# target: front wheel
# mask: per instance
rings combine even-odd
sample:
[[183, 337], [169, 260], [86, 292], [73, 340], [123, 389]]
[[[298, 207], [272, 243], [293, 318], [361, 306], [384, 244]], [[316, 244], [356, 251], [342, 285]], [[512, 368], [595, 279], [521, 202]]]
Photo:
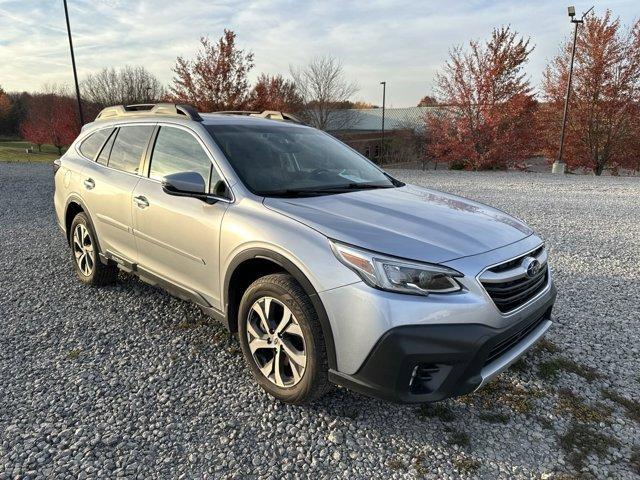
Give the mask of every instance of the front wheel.
[[287, 274], [273, 274], [261, 278], [252, 283], [243, 295], [239, 310], [239, 337], [244, 357], [255, 379], [268, 393], [282, 401], [295, 404], [302, 404], [310, 402], [322, 396], [329, 389], [328, 374], [328, 363], [324, 339], [319, 321], [310, 299], [294, 278]]

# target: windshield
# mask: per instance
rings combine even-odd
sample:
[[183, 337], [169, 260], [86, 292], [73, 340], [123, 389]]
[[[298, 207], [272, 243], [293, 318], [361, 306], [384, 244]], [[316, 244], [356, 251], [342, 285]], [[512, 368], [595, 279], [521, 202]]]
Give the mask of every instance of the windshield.
[[267, 196], [306, 194], [327, 194], [367, 188], [389, 188], [395, 186], [392, 179], [364, 158], [337, 140], [314, 129], [293, 125], [205, 125], [245, 185], [256, 194]]

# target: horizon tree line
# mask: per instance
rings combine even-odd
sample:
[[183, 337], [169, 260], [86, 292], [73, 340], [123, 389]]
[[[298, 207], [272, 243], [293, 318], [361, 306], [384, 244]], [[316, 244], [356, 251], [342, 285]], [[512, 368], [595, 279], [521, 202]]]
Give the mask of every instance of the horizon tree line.
[[[486, 41], [471, 40], [466, 46], [455, 46], [449, 53], [449, 58], [436, 75], [435, 95], [426, 95], [417, 106], [434, 107], [424, 117], [423, 150], [427, 158], [449, 164], [451, 168], [475, 170], [514, 168], [536, 155], [554, 158], [557, 151], [571, 44], [568, 38], [545, 69], [540, 94], [536, 94], [524, 69], [534, 46], [510, 27], [494, 28]], [[312, 126], [327, 130], [330, 118], [334, 129], [346, 129], [354, 121], [347, 114], [334, 115], [335, 110], [374, 107], [369, 104], [351, 101], [359, 86], [348, 80], [341, 62], [331, 55], [315, 57], [307, 65], [289, 68], [289, 75], [260, 73], [252, 86], [249, 76], [254, 67], [254, 53], [238, 48], [234, 31], [226, 30], [216, 43], [201, 36], [200, 47], [192, 58], [179, 56], [173, 69], [174, 76], [167, 88], [143, 66], [126, 66], [120, 69], [108, 68], [86, 76], [81, 85], [85, 115], [92, 119], [102, 107], [115, 104], [152, 103], [163, 101], [192, 104], [201, 111], [248, 110], [280, 110], [296, 114]], [[578, 35], [564, 158], [570, 171], [582, 167], [599, 175], [608, 168], [614, 175], [621, 167], [640, 171], [640, 19], [626, 30], [608, 9], [603, 15], [588, 17]], [[61, 149], [72, 142], [79, 131], [72, 96], [64, 88], [52, 86], [39, 93], [5, 93], [0, 86], [0, 134], [18, 133], [36, 145], [50, 143]]]

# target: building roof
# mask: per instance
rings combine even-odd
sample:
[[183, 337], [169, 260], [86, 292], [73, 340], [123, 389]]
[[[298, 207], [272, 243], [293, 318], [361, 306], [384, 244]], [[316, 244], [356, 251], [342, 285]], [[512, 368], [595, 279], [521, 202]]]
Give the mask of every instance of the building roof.
[[[372, 108], [370, 109], [351, 109], [337, 110], [333, 111], [329, 117], [328, 127], [327, 131], [376, 131], [381, 130], [382, 124], [382, 108]], [[437, 109], [437, 107], [409, 107], [405, 108], [385, 108], [385, 130], [407, 129], [410, 128], [417, 130], [424, 128], [424, 118], [427, 113], [432, 110]]]

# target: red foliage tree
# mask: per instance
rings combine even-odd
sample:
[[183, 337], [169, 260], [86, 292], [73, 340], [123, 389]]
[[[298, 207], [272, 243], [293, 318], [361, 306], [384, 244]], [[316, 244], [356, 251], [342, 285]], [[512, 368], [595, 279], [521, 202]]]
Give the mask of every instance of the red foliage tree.
[[28, 98], [25, 119], [22, 123], [20, 129], [24, 138], [39, 147], [44, 144], [53, 144], [58, 150], [59, 154], [62, 154], [62, 148], [71, 144], [79, 133], [79, 127], [76, 109], [73, 98], [59, 93], [34, 94]]
[[285, 79], [280, 75], [273, 76], [262, 74], [253, 88], [250, 94], [248, 104], [250, 109], [258, 111], [270, 110], [283, 111], [293, 113], [297, 112], [303, 108], [303, 99], [299, 94], [293, 82]]
[[[564, 160], [569, 168], [584, 167], [599, 175], [607, 168], [627, 167], [637, 170], [640, 162], [640, 119], [640, 19], [627, 31], [623, 31], [618, 18], [613, 19], [609, 10], [602, 17], [594, 16], [586, 17], [584, 28], [580, 28], [577, 43], [565, 143]], [[557, 57], [548, 65], [544, 73], [543, 84], [545, 104], [540, 113], [540, 124], [545, 126], [543, 133], [545, 153], [550, 157], [555, 157], [558, 151], [563, 108], [566, 89], [572, 39], [568, 40]]]
[[9, 133], [10, 118], [12, 111], [12, 103], [10, 98], [2, 88], [0, 85], [0, 134], [5, 133]]
[[530, 83], [523, 70], [531, 50], [529, 42], [507, 27], [493, 30], [491, 37], [485, 44], [472, 40], [467, 51], [458, 46], [450, 52], [450, 58], [435, 79], [441, 107], [436, 113], [430, 113], [426, 119], [428, 140], [427, 155], [439, 161], [451, 162], [466, 169], [504, 168], [522, 161], [533, 154], [536, 144], [536, 129], [533, 120], [537, 104], [534, 99]]
[[249, 84], [247, 75], [253, 67], [253, 53], [238, 49], [235, 43], [236, 35], [233, 31], [225, 30], [223, 36], [213, 45], [207, 37], [201, 37], [201, 48], [197, 53], [194, 61], [178, 56], [174, 69], [173, 85], [169, 87], [170, 97], [174, 102], [191, 104], [201, 111], [240, 110], [246, 108], [249, 90]]
[[420, 101], [417, 106], [420, 107], [429, 107], [438, 106], [438, 102], [437, 98], [434, 97], [429, 95], [425, 95]]

